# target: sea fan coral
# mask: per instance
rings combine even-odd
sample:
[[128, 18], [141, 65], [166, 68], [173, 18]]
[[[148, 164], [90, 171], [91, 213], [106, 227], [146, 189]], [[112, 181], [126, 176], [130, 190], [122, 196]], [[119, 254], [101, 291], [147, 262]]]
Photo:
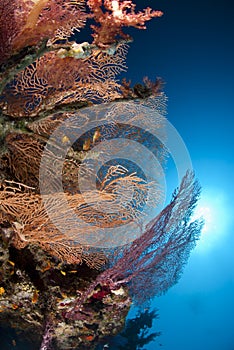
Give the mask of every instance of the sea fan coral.
[[[0, 129], [1, 152], [0, 157], [0, 217], [1, 247], [7, 246], [0, 269], [3, 297], [0, 303], [1, 319], [15, 312], [13, 319], [19, 319], [30, 332], [34, 326], [40, 334], [45, 324], [45, 332], [41, 349], [49, 348], [51, 340], [57, 349], [73, 348], [93, 344], [100, 338], [115, 332], [120, 328], [131, 302], [129, 290], [132, 298], [141, 303], [147, 299], [164, 292], [177, 281], [199, 234], [202, 225], [200, 221], [190, 222], [191, 214], [198, 197], [200, 189], [192, 173], [187, 173], [169, 205], [159, 213], [159, 205], [164, 193], [163, 166], [167, 155], [165, 110], [166, 98], [161, 91], [162, 82], [158, 78], [154, 84], [148, 78], [133, 87], [125, 80], [120, 83], [116, 77], [127, 68], [125, 62], [130, 36], [123, 31], [125, 27], [145, 28], [145, 23], [151, 19], [162, 15], [162, 11], [154, 11], [149, 8], [136, 13], [133, 1], [117, 0], [17, 0], [11, 1], [1, 0], [0, 5], [0, 106], [1, 110]], [[92, 38], [90, 42], [78, 42], [80, 36], [76, 35], [90, 20], [91, 24]], [[147, 290], [141, 293], [146, 284]]]

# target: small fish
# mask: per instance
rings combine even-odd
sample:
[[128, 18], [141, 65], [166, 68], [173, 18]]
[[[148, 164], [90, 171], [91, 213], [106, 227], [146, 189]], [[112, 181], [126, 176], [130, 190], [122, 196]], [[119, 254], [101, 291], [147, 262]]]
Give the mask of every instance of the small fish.
[[60, 269], [60, 273], [65, 276], [66, 274], [66, 272], [61, 270]]
[[91, 142], [90, 138], [89, 138], [85, 140], [83, 144], [83, 149], [84, 151], [88, 151], [90, 148]]
[[32, 301], [32, 303], [36, 303], [38, 300], [39, 294], [38, 290], [35, 290], [33, 294]]
[[95, 143], [101, 136], [101, 134], [99, 129], [97, 129], [94, 134], [93, 137], [93, 143]]
[[70, 140], [65, 134], [62, 138], [62, 143], [64, 144], [70, 142]]

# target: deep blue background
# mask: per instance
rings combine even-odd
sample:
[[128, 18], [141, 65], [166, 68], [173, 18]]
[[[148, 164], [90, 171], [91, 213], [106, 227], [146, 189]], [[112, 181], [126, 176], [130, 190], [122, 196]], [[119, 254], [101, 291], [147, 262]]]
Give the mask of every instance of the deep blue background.
[[[149, 23], [146, 31], [131, 30], [135, 40], [131, 45], [127, 61], [129, 69], [125, 76], [135, 82], [139, 82], [146, 75], [153, 79], [157, 76], [162, 77], [166, 83], [165, 90], [168, 97], [168, 120], [174, 125], [186, 144], [190, 154], [196, 174], [201, 183], [203, 190], [199, 207], [207, 222], [199, 244], [193, 252], [180, 281], [166, 295], [154, 300], [151, 307], [159, 307], [160, 320], [155, 321], [154, 331], [162, 331], [162, 335], [144, 349], [151, 350], [159, 348], [169, 350], [234, 350], [234, 325], [233, 321], [234, 307], [234, 224], [233, 219], [234, 209], [233, 202], [234, 188], [233, 184], [234, 178], [234, 130], [233, 126], [234, 110], [234, 37], [233, 1], [220, 0], [138, 1], [139, 9], [148, 6], [164, 11], [164, 16]], [[170, 174], [170, 165], [166, 171]], [[173, 186], [168, 182], [169, 189]]]

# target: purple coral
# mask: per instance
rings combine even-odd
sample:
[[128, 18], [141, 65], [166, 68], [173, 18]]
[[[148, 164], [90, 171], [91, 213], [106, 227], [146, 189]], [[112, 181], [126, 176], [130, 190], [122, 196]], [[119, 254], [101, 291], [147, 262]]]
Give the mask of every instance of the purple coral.
[[194, 174], [188, 171], [183, 179], [179, 188], [174, 194], [171, 201], [159, 215], [148, 224], [144, 233], [129, 246], [125, 246], [115, 255], [113, 266], [101, 273], [83, 294], [82, 296], [77, 299], [74, 306], [65, 316], [69, 318], [78, 318], [83, 305], [90, 297], [94, 293], [97, 286], [106, 286], [112, 291], [118, 291], [124, 285], [128, 285], [133, 298], [139, 303], [143, 303], [154, 296], [164, 293], [173, 285], [177, 282], [181, 274], [183, 267], [187, 262], [190, 252], [194, 248], [203, 224], [202, 220], [191, 221], [191, 216], [200, 194], [200, 187], [198, 183], [194, 178]]

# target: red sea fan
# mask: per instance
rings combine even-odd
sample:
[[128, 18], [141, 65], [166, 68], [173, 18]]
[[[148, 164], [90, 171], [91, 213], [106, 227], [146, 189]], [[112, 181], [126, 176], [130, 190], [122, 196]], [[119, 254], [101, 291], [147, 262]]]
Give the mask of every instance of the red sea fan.
[[[74, 1], [66, 0], [35, 0], [30, 2], [26, 2], [27, 6], [24, 15], [24, 24], [14, 42], [14, 48], [17, 50], [25, 46], [32, 45], [37, 45], [44, 39], [50, 39], [48, 43], [52, 44], [59, 40], [66, 40], [75, 30], [83, 27], [85, 23], [87, 16], [84, 12], [84, 0], [72, 0]], [[21, 16], [18, 12], [16, 16]]]
[[72, 57], [59, 58], [55, 52], [48, 52], [31, 64], [18, 74], [12, 82], [8, 84], [3, 93], [1, 99], [3, 106], [4, 113], [17, 118], [27, 116], [37, 116], [45, 110], [50, 110], [58, 106], [67, 105], [74, 102], [78, 103], [83, 101], [96, 102], [108, 102], [120, 97], [120, 86], [115, 79], [117, 74], [126, 69], [125, 60], [127, 52], [127, 44], [121, 44], [113, 55], [109, 55], [101, 50], [97, 50], [87, 58], [80, 59], [76, 59]]

